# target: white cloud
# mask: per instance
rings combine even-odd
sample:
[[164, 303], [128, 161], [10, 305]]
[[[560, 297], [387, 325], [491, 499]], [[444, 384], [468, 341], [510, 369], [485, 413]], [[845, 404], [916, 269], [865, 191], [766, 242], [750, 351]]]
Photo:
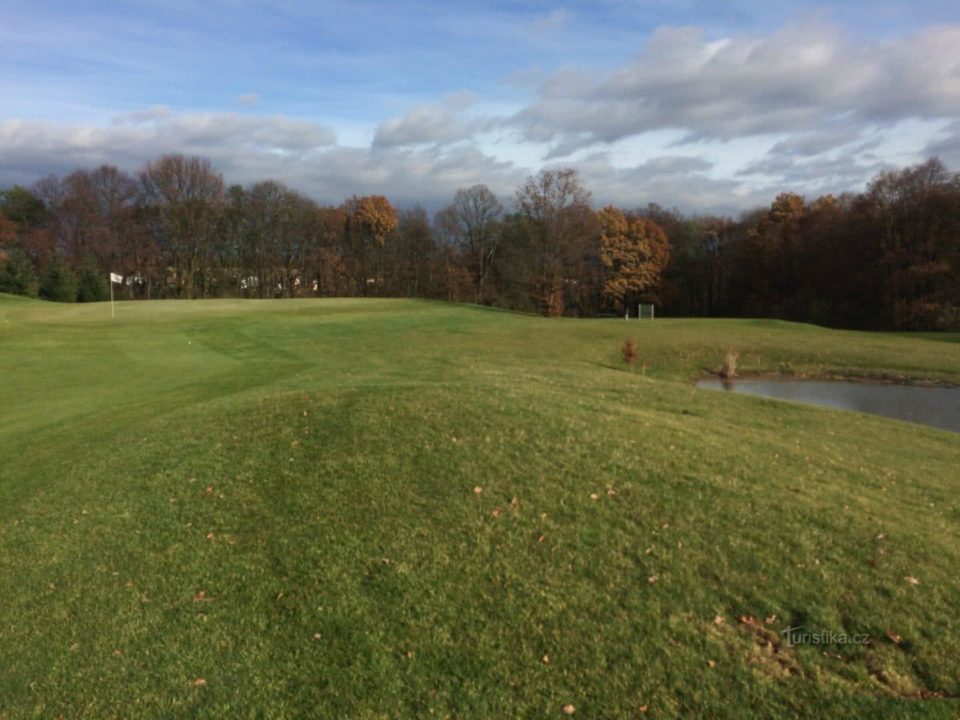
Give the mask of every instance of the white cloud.
[[955, 171], [960, 171], [960, 119], [947, 127], [944, 134], [927, 145], [924, 151], [925, 155], [931, 157], [939, 157], [947, 167]]
[[347, 147], [334, 144], [335, 138], [330, 128], [281, 116], [258, 118], [227, 113], [207, 114], [176, 114], [165, 108], [153, 108], [116, 117], [110, 126], [68, 126], [46, 122], [10, 120], [0, 122], [0, 186], [17, 182], [29, 184], [49, 173], [63, 175], [77, 168], [113, 164], [130, 173], [163, 154], [172, 152], [208, 157], [229, 183], [249, 183], [269, 178], [279, 180], [321, 201], [338, 204], [348, 194], [383, 193], [399, 204], [422, 203], [433, 209], [449, 201], [457, 188], [484, 181], [502, 193], [509, 193], [522, 180], [524, 172], [508, 162], [499, 161], [468, 144], [445, 147]]
[[865, 180], [890, 167], [890, 163], [855, 152], [836, 154], [832, 157], [813, 160], [786, 155], [770, 155], [749, 164], [737, 174], [743, 177], [758, 176], [753, 184], [767, 188], [771, 194], [787, 189], [807, 195], [837, 194], [863, 184]]
[[669, 207], [678, 207], [688, 211], [724, 214], [770, 201], [768, 195], [754, 192], [746, 183], [734, 178], [715, 178], [710, 175], [711, 163], [699, 158], [680, 156], [661, 156], [652, 158], [631, 167], [615, 167], [610, 163], [609, 153], [594, 153], [575, 164], [588, 188], [592, 189], [596, 205], [612, 204], [623, 208], [635, 208], [654, 203]]
[[844, 126], [828, 127], [798, 133], [778, 142], [768, 151], [768, 155], [777, 155], [793, 157], [809, 157], [816, 156], [861, 140], [863, 130], [859, 128]]
[[296, 168], [297, 177], [289, 182], [293, 187], [302, 188], [315, 197], [338, 201], [348, 194], [386, 194], [395, 204], [406, 206], [418, 203], [434, 210], [450, 202], [457, 188], [486, 183], [502, 197], [508, 196], [523, 179], [525, 172], [511, 163], [501, 162], [468, 145], [459, 145], [449, 148], [432, 147], [410, 149], [374, 147], [370, 148], [333, 148], [314, 162], [301, 164]]
[[419, 105], [409, 110], [403, 117], [391, 118], [381, 123], [376, 130], [373, 141], [373, 146], [388, 147], [423, 144], [446, 144], [468, 139], [489, 125], [489, 121], [482, 118], [469, 118], [466, 114], [476, 102], [476, 98], [468, 93], [459, 93], [443, 98], [440, 103]]
[[132, 172], [143, 163], [170, 152], [201, 155], [221, 166], [250, 162], [252, 158], [308, 157], [333, 146], [336, 139], [331, 129], [311, 123], [282, 116], [250, 117], [229, 113], [196, 113], [176, 114], [168, 108], [160, 106], [115, 117], [109, 126], [83, 125], [63, 125], [49, 122], [12, 120], [0, 121], [0, 155], [5, 159], [0, 171], [0, 182], [25, 182], [48, 173], [65, 173], [77, 168], [112, 163]]
[[586, 146], [609, 143], [656, 129], [683, 129], [690, 139], [738, 137], [812, 131], [824, 124], [854, 128], [862, 124], [894, 122], [909, 117], [929, 118], [954, 117], [960, 113], [960, 26], [937, 27], [882, 43], [859, 46], [835, 26], [815, 21], [790, 26], [764, 37], [738, 37], [710, 42], [699, 28], [663, 28], [656, 31], [633, 61], [617, 70], [593, 76], [574, 67], [556, 73], [543, 83], [535, 99], [510, 120], [528, 141], [554, 143], [554, 158]]
[[[36, 120], [0, 119], [0, 184], [29, 183], [43, 176], [110, 162], [129, 172], [169, 151], [209, 158], [229, 182], [248, 183], [272, 177], [323, 202], [339, 203], [347, 194], [383, 193], [400, 205], [420, 202], [432, 210], [448, 202], [458, 187], [485, 182], [507, 202], [523, 178], [543, 167], [576, 166], [597, 203], [635, 207], [651, 201], [685, 210], [729, 212], [767, 202], [776, 192], [791, 189], [810, 194], [860, 188], [880, 168], [922, 160], [920, 153], [939, 154], [949, 166], [960, 166], [960, 26], [943, 26], [874, 44], [857, 43], [833, 25], [809, 21], [767, 35], [713, 40], [696, 28], [664, 28], [653, 33], [637, 56], [617, 69], [599, 73], [574, 66], [546, 76], [532, 89], [520, 81], [504, 96], [446, 95], [377, 124], [355, 120], [338, 128], [284, 115], [253, 115], [256, 94], [237, 96], [238, 112], [180, 112], [162, 104], [115, 116], [110, 124], [62, 124]], [[570, 22], [561, 13], [550, 22]]]

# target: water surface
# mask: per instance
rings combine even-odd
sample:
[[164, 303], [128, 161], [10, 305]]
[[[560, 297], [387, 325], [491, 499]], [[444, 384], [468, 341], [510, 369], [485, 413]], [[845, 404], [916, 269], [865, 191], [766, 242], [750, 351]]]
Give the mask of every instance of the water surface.
[[746, 379], [727, 381], [716, 379], [705, 379], [697, 382], [698, 387], [736, 392], [885, 416], [960, 433], [960, 388], [934, 387], [841, 381]]

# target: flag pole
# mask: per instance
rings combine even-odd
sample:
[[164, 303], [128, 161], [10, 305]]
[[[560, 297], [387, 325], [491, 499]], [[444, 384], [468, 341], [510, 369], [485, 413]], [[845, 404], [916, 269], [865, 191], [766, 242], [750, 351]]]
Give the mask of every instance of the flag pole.
[[115, 282], [119, 284], [123, 283], [123, 276], [119, 275], [115, 273], [111, 272], [109, 277], [110, 281], [110, 288], [111, 310], [111, 317], [115, 319], [114, 291], [113, 286]]

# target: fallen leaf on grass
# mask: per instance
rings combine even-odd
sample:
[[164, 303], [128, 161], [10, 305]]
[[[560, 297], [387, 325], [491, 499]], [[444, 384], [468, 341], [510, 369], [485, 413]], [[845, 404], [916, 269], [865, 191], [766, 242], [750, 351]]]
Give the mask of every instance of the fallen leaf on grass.
[[647, 578], [648, 582], [652, 584], [657, 582], [659, 580], [659, 576], [657, 575], [652, 575]]
[[896, 633], [889, 630], [885, 632], [886, 637], [894, 643], [900, 645], [902, 641], [902, 637]]
[[708, 667], [712, 669], [716, 667], [716, 661], [715, 661], [711, 659], [707, 661], [707, 663]]
[[473, 489], [473, 493], [476, 494], [480, 494], [483, 492], [483, 488], [480, 486], [475, 486]]
[[211, 541], [215, 539], [215, 535], [213, 532], [209, 532], [205, 537], [206, 539]]
[[198, 687], [202, 687], [206, 685], [207, 681], [203, 678], [197, 678], [194, 682], [194, 686]]
[[207, 595], [206, 591], [202, 590], [194, 594], [193, 602], [211, 601], [214, 599]]
[[714, 624], [718, 626], [721, 626], [725, 624], [725, 618], [721, 615], [717, 615], [714, 619]]
[[595, 493], [591, 493], [590, 495], [590, 499], [595, 501], [599, 499], [599, 495]]
[[562, 707], [562, 712], [567, 715], [573, 715], [576, 711], [576, 707], [571, 704], [567, 704]]
[[915, 577], [911, 576], [905, 576], [905, 578], [904, 578], [908, 583], [912, 585], [916, 585], [920, 584], [920, 580]]
[[491, 515], [495, 518], [500, 516], [502, 512], [502, 511], [500, 507], [496, 507], [491, 511]]

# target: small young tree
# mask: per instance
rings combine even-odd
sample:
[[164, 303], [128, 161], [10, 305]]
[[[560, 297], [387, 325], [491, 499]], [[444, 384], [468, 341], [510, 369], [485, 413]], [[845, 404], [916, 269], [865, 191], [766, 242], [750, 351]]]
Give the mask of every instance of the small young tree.
[[5, 261], [0, 262], [0, 292], [36, 297], [38, 289], [38, 283], [35, 270], [30, 260], [19, 250], [14, 249], [9, 252]]
[[732, 379], [737, 377], [737, 361], [739, 357], [739, 353], [737, 351], [729, 350], [726, 354], [723, 366], [720, 371], [721, 377], [725, 379]]
[[93, 261], [86, 260], [81, 268], [77, 286], [77, 302], [96, 302], [105, 300], [109, 298], [109, 290], [104, 275]]
[[39, 294], [42, 298], [57, 302], [75, 302], [77, 298], [77, 279], [73, 272], [60, 256], [55, 255], [41, 281]]

